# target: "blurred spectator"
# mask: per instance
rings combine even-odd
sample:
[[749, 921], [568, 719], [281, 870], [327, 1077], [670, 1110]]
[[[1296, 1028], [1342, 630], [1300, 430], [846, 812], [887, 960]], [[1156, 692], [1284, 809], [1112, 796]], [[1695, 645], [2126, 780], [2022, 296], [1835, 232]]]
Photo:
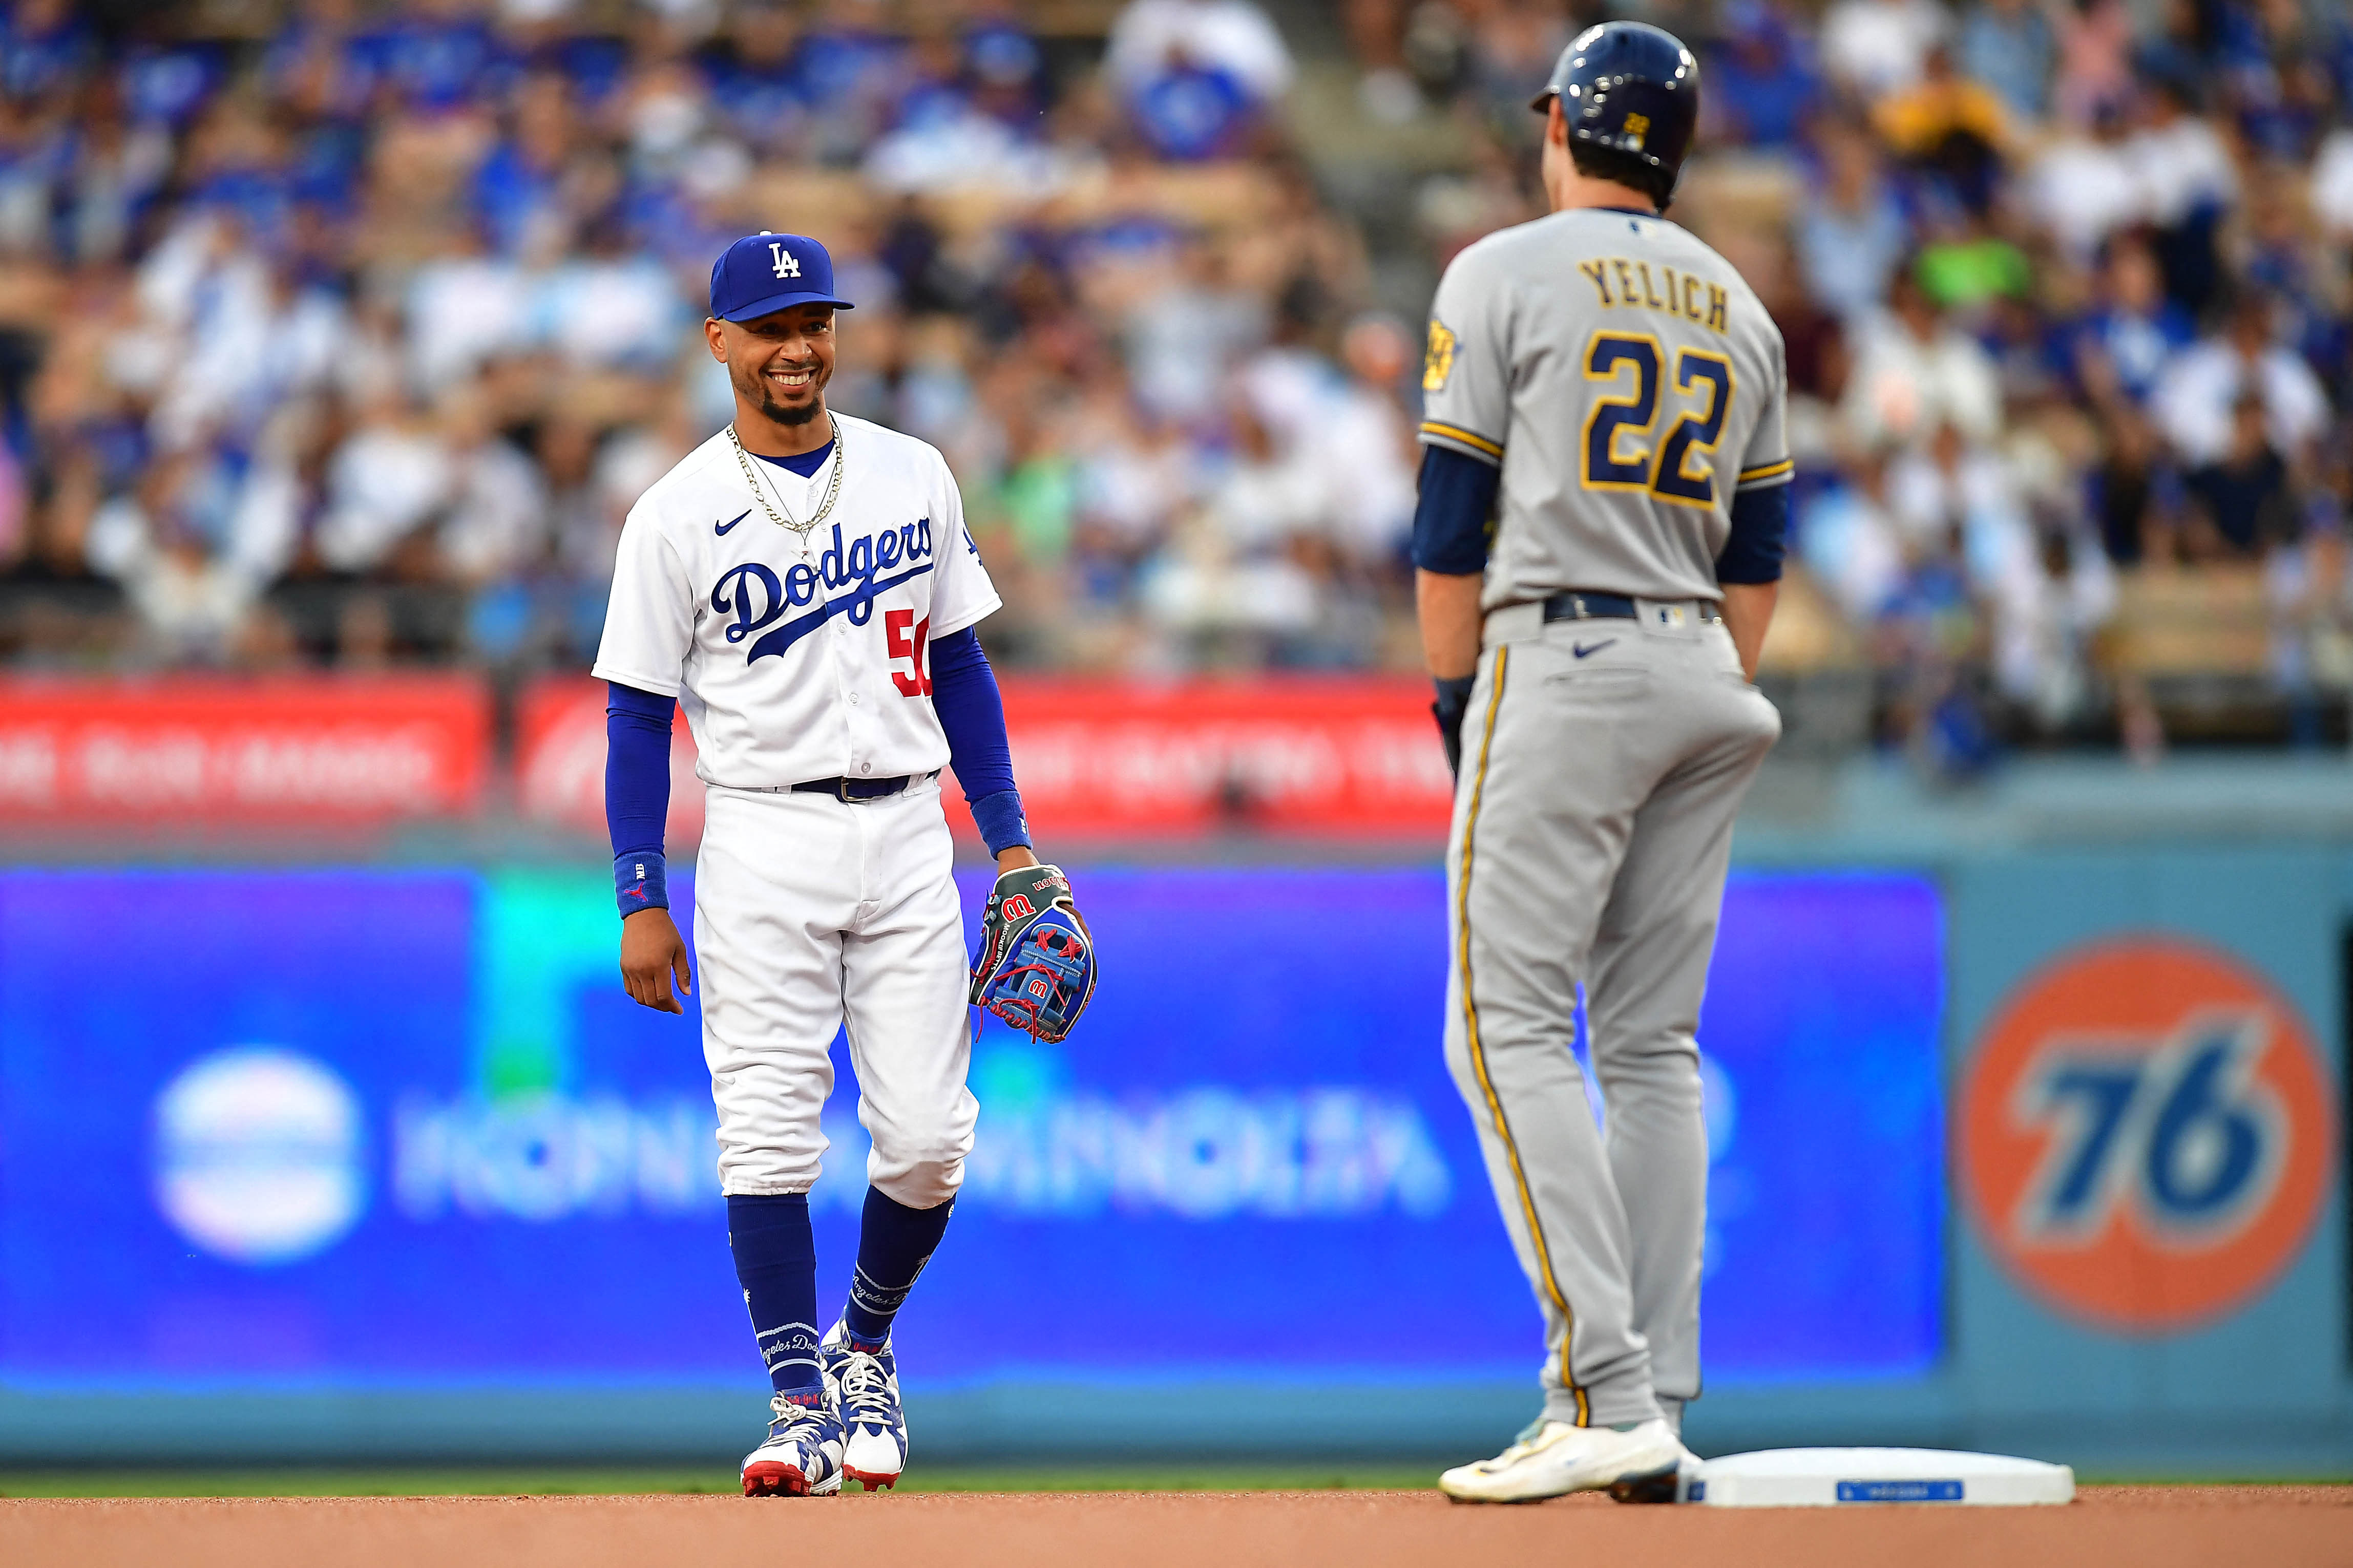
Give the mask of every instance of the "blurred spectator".
[[1289, 49], [1264, 11], [1250, 0], [1130, 0], [1111, 28], [1105, 62], [1114, 79], [1129, 93], [1140, 94], [1175, 68], [1216, 74], [1229, 81], [1249, 102], [1265, 102], [1280, 97], [1290, 86], [1294, 70]]
[[1823, 15], [1821, 39], [1822, 60], [1832, 78], [1867, 101], [1914, 84], [1920, 77], [1929, 51], [1947, 38], [1951, 29], [1951, 16], [1937, 0], [1836, 0]]
[[1889, 308], [1867, 320], [1861, 330], [1841, 414], [1848, 438], [1864, 448], [1890, 442], [1923, 442], [1945, 427], [1968, 443], [1990, 442], [2001, 426], [2000, 385], [1992, 362], [1975, 340], [1948, 322], [1908, 268], [1900, 269], [1892, 285]]
[[1797, 226], [1798, 248], [1811, 296], [1825, 308], [1843, 317], [1858, 317], [1876, 308], [1885, 297], [1887, 284], [1912, 241], [1905, 216], [1885, 180], [1871, 141], [1847, 126], [1826, 127], [1820, 141], [1825, 177], [1810, 194]]
[[2134, 566], [2153, 556], [2172, 554], [2169, 520], [2166, 515], [2166, 493], [2173, 476], [2163, 468], [2160, 444], [2148, 421], [2136, 408], [2115, 409], [2101, 427], [2105, 444], [2098, 462], [2086, 476], [2087, 505], [2110, 561], [2120, 566]]
[[2111, 231], [2147, 218], [2150, 207], [2126, 143], [2124, 113], [2109, 106], [2093, 114], [2087, 130], [2066, 127], [2043, 146], [2026, 174], [2024, 197], [2031, 216], [2079, 263], [2090, 259]]
[[1372, 315], [1352, 323], [1341, 340], [1340, 359], [1347, 376], [1319, 419], [1316, 442], [1330, 506], [1328, 525], [1334, 545], [1346, 560], [1378, 568], [1398, 561], [1409, 537], [1415, 502], [1418, 458], [1412, 428], [1400, 405], [1397, 391], [1403, 377], [1416, 366], [1415, 343], [1400, 323], [1390, 318]]
[[1226, 257], [1217, 247], [1197, 241], [1182, 246], [1171, 286], [1154, 290], [1134, 305], [1125, 324], [1128, 368], [1138, 396], [1153, 415], [1186, 420], [1205, 418], [1223, 399], [1226, 374], [1245, 346], [1261, 338], [1266, 329], [1266, 306], [1232, 284]]
[[1999, 93], [2012, 115], [2030, 124], [2044, 119], [2050, 110], [2051, 83], [2057, 47], [2052, 26], [2040, 0], [1976, 0], [1962, 19], [1957, 42], [1957, 63], [1962, 73]]
[[2073, 366], [2081, 385], [2103, 403], [2121, 396], [2135, 405], [2146, 405], [2174, 356], [2189, 347], [2196, 334], [2189, 313], [2163, 293], [2163, 281], [2153, 252], [2138, 232], [2125, 232], [2111, 238], [2100, 266], [2094, 308], [2075, 326]]
[[446, 243], [444, 253], [418, 266], [411, 275], [405, 309], [410, 381], [427, 396], [479, 371], [488, 361], [522, 347], [533, 329], [533, 301], [523, 271], [513, 261], [485, 254], [470, 232], [460, 230]]
[[2126, 153], [2142, 205], [2137, 215], [2155, 226], [2157, 250], [2168, 293], [2194, 314], [2202, 312], [2215, 297], [2221, 280], [2215, 235], [2223, 215], [2238, 199], [2240, 180], [2229, 150], [2212, 123], [2196, 113], [2196, 92], [2188, 83], [2161, 79], [2141, 97], [2141, 122], [2129, 140]]
[[1314, 473], [1305, 463], [1280, 457], [1263, 423], [1238, 402], [1232, 415], [1233, 460], [1204, 508], [1179, 525], [1167, 548], [1147, 567], [1143, 583], [1144, 605], [1161, 626], [1192, 642], [1199, 656], [1213, 663], [1263, 662], [1274, 658], [1280, 643], [1309, 634], [1323, 609], [1316, 582], [1294, 559], [1298, 544], [1314, 526], [1321, 500]]
[[1805, 40], [1773, 0], [1735, 0], [1724, 8], [1722, 28], [1713, 47], [1704, 51], [1703, 108], [1708, 142], [1767, 148], [1786, 147], [1797, 140], [1820, 90]]
[[2313, 215], [2329, 238], [2340, 244], [2353, 239], [2353, 123], [2341, 123], [2327, 133], [2315, 156], [2310, 174], [2310, 199]]
[[2273, 544], [2291, 542], [2301, 533], [2301, 519], [2286, 461], [2273, 444], [2264, 400], [2257, 394], [2241, 395], [2232, 405], [2227, 446], [2212, 459], [2185, 475], [2185, 488], [2193, 505], [2193, 518], [2211, 532], [2211, 548], [2243, 556], [2260, 556]]
[[2250, 406], [2263, 418], [2270, 444], [2281, 454], [2302, 455], [2322, 430], [2330, 414], [2327, 400], [2309, 365], [2292, 350], [2275, 342], [2273, 330], [2274, 302], [2258, 293], [2240, 295], [2227, 314], [2222, 332], [2192, 347], [2172, 361], [2158, 384], [2152, 401], [2161, 428], [2184, 460], [2194, 467], [2218, 463], [2236, 447], [2236, 430]]
[[1896, 597], [1904, 581], [1907, 547], [1885, 500], [1886, 463], [1880, 453], [1868, 453], [1855, 462], [1843, 483], [1813, 500], [1800, 514], [1795, 543], [1807, 569], [1831, 592], [1851, 619], [1870, 626]]
[[[362, 410], [352, 432], [334, 453], [328, 468], [325, 511], [316, 537], [320, 558], [332, 570], [353, 574], [392, 564], [396, 552], [422, 543], [421, 531], [448, 500], [454, 479], [450, 454], [438, 428], [417, 406], [396, 395], [384, 397]], [[406, 564], [412, 570], [421, 564], [413, 556]]]
[[1873, 109], [1873, 125], [1898, 157], [1941, 183], [1946, 193], [1971, 212], [1983, 212], [1992, 200], [1995, 175], [2014, 138], [2008, 113], [2000, 97], [1991, 89], [1957, 74], [1948, 47], [1937, 42], [1926, 51], [1918, 79], [1883, 97]]
[[[2058, 33], [2059, 66], [2052, 94], [2060, 120], [2069, 127], [2080, 128], [2093, 123], [2104, 112], [2121, 112], [2131, 92], [2136, 25], [2129, 0], [2074, 0], [2054, 7]], [[2174, 15], [2218, 9], [2204, 0], [2162, 0]]]

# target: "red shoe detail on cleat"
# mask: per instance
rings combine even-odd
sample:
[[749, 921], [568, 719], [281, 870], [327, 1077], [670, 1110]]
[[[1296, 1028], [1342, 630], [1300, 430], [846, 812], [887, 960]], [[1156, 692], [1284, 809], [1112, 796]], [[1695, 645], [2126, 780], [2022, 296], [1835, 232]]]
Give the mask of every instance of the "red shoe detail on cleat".
[[770, 1462], [765, 1462], [747, 1468], [743, 1473], [744, 1496], [807, 1496], [808, 1484], [801, 1471], [792, 1466]]

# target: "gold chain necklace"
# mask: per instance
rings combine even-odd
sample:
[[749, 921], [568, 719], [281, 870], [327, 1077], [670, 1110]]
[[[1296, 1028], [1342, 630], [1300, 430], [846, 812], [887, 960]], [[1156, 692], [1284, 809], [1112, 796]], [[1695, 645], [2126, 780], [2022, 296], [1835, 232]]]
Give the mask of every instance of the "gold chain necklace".
[[805, 522], [795, 522], [769, 502], [767, 489], [775, 488], [780, 505], [782, 500], [780, 487], [764, 487], [732, 422], [728, 431], [743, 472], [759, 504], [774, 524], [805, 537], [829, 514], [839, 495], [844, 465], [844, 434], [842, 426], [828, 415], [834, 449], [831, 458], [832, 468], [825, 497], [816, 512]]

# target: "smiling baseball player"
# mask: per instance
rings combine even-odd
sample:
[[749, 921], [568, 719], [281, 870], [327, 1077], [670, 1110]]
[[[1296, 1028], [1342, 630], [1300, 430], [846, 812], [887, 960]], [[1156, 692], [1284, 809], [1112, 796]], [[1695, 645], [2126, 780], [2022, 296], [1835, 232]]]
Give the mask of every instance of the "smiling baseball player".
[[[1067, 1030], [1092, 988], [1092, 952], [1061, 874], [1031, 853], [995, 679], [972, 627], [1000, 605], [966, 529], [957, 487], [939, 452], [921, 441], [828, 409], [839, 299], [827, 250], [802, 236], [765, 233], [735, 241], [712, 268], [706, 342], [733, 383], [735, 418], [646, 491], [625, 523], [596, 676], [610, 684], [607, 789], [626, 989], [641, 1005], [676, 1014], [692, 984], [686, 945], [670, 914], [662, 847], [674, 703], [688, 715], [708, 804], [694, 885], [703, 1044], [719, 1114], [720, 1172], [736, 1271], [774, 1390], [768, 1435], [743, 1463], [746, 1496], [836, 1493], [847, 1475], [871, 1489], [896, 1482], [909, 1448], [891, 1335], [894, 1317], [943, 1236], [973, 1140], [977, 1106], [968, 1089], [967, 995], [1047, 1038]], [[819, 1340], [808, 1190], [818, 1176], [833, 1037], [845, 1026], [872, 1149], [856, 1267], [842, 1318]], [[937, 775], [951, 762], [1000, 872], [976, 972], [969, 974]]]
[[[1547, 1325], [1543, 1413], [1499, 1458], [1446, 1471], [1440, 1488], [1459, 1500], [1518, 1501], [1606, 1486], [1623, 1500], [1673, 1496], [1682, 1406], [1700, 1392], [1698, 1321], [1707, 1159], [1695, 1034], [1739, 800], [1779, 731], [1773, 706], [1749, 683], [1774, 605], [1787, 523], [1786, 379], [1779, 331], [1725, 258], [1662, 216], [1697, 119], [1698, 68], [1679, 41], [1655, 27], [1621, 21], [1587, 29], [1566, 48], [1535, 108], [1547, 116], [1542, 166], [1552, 215], [1484, 238], [1448, 267], [1432, 310], [1415, 553], [1421, 626], [1441, 731], [1460, 777], [1451, 838], [1449, 1062], [1476, 1124], [1504, 1217]], [[1571, 1050], [1581, 984], [1608, 1120], [1607, 1143], [1596, 1128]]]

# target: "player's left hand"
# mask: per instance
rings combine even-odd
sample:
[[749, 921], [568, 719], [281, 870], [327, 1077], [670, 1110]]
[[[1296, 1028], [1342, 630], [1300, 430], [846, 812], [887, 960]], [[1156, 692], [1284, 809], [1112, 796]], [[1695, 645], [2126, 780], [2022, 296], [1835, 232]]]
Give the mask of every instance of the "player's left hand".
[[974, 959], [969, 1001], [1048, 1044], [1064, 1039], [1091, 998], [1096, 974], [1091, 931], [1078, 910], [1068, 881], [1059, 868], [1039, 864], [1032, 853], [1008, 850], [999, 860], [1001, 871], [984, 911], [981, 945]]
[[677, 997], [692, 994], [692, 978], [686, 946], [667, 909], [654, 908], [633, 912], [622, 923], [620, 966], [625, 986], [632, 999], [643, 1005], [679, 1016], [685, 1011]]

